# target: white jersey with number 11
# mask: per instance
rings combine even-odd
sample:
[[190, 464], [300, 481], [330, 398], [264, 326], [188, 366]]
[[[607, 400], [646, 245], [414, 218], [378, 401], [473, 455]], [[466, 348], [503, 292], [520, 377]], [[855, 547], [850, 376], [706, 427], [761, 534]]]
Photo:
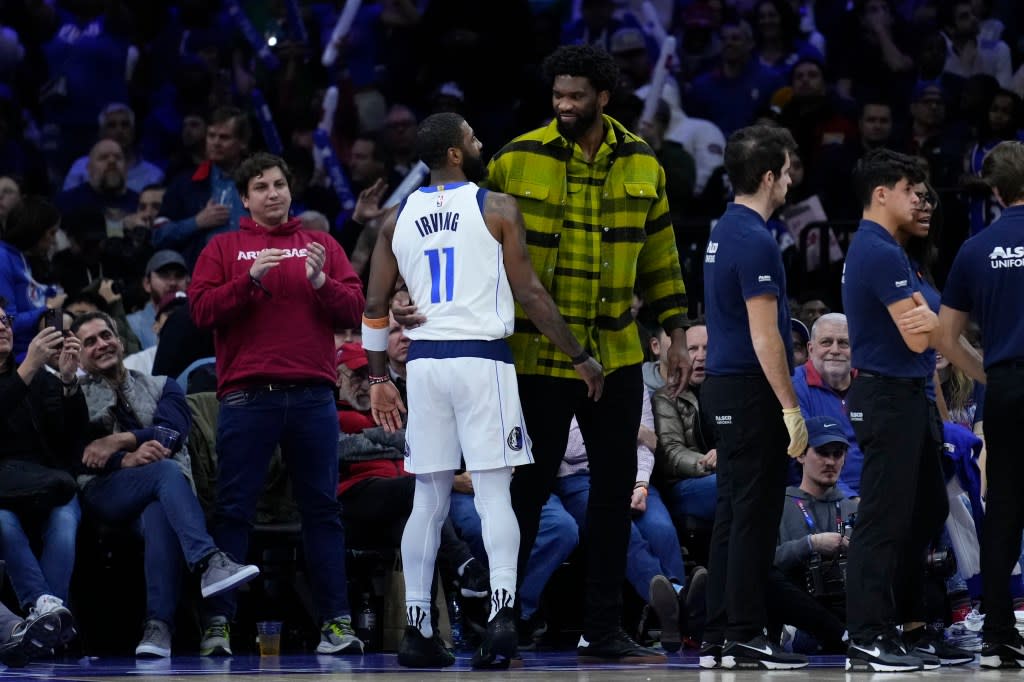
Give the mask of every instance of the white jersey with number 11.
[[469, 181], [424, 187], [412, 193], [400, 208], [393, 236], [392, 245], [400, 273], [406, 283], [412, 300], [426, 319], [425, 323], [404, 333], [413, 340], [490, 340], [503, 338], [512, 334], [514, 322], [514, 301], [504, 267], [502, 245], [490, 234], [483, 217], [483, 204], [487, 191]]

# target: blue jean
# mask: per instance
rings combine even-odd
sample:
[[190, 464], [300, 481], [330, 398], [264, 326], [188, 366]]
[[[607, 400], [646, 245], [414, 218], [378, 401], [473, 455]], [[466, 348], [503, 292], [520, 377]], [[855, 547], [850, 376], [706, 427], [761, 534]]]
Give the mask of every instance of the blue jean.
[[[650, 582], [657, 575], [663, 575], [675, 583], [684, 586], [685, 572], [681, 549], [674, 524], [657, 490], [651, 486], [648, 494], [646, 511], [633, 519], [627, 553], [626, 578], [643, 600], [647, 602]], [[556, 493], [562, 501], [564, 507], [576, 520], [582, 532], [586, 538], [586, 513], [590, 489], [590, 477], [587, 472], [558, 478], [556, 482]]]
[[204, 515], [194, 492], [176, 460], [167, 459], [156, 462], [120, 470], [94, 478], [81, 491], [82, 502], [104, 522], [114, 524], [129, 524], [144, 538], [144, 565], [147, 594], [147, 619], [158, 619], [172, 626], [179, 598], [184, 564], [191, 570], [217, 549], [206, 529]]
[[682, 479], [673, 484], [667, 495], [667, 504], [674, 520], [681, 525], [681, 519], [686, 516], [690, 516], [710, 521], [714, 520], [717, 497], [717, 474], [713, 474], [703, 477]]
[[19, 603], [25, 609], [34, 605], [39, 596], [46, 594], [55, 596], [66, 602], [75, 558], [77, 531], [81, 517], [81, 509], [77, 495], [66, 504], [53, 509], [39, 527], [42, 537], [41, 555], [37, 557], [32, 549], [30, 540], [18, 515], [10, 510], [0, 510], [0, 546], [7, 571]]
[[[517, 597], [521, 619], [529, 619], [537, 610], [544, 590], [550, 577], [572, 552], [578, 544], [578, 528], [575, 520], [564, 508], [557, 496], [551, 495], [541, 510], [540, 524], [537, 536], [529, 557], [525, 574], [520, 582]], [[475, 557], [486, 558], [482, 537], [481, 522], [475, 507], [473, 495], [453, 492], [450, 499], [450, 518], [463, 538], [470, 546]]]
[[[347, 591], [344, 532], [335, 491], [339, 480], [338, 453], [339, 425], [333, 394], [328, 385], [275, 390], [258, 389], [233, 392], [223, 397], [219, 413], [217, 442], [218, 464], [216, 503], [212, 532], [220, 548], [242, 562], [247, 555], [250, 531], [258, 499], [262, 492], [270, 459], [279, 443], [301, 519], [303, 547], [318, 616], [321, 622], [350, 613]], [[229, 592], [207, 600], [207, 616], [220, 615], [233, 619], [236, 608], [235, 593]]]

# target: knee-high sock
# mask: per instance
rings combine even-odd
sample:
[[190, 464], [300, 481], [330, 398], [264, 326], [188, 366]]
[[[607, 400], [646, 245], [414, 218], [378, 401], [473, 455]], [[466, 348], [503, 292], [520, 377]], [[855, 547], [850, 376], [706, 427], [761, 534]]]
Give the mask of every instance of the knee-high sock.
[[405, 582], [408, 624], [419, 628], [424, 637], [431, 637], [433, 633], [430, 615], [430, 591], [440, 539], [441, 526], [448, 515], [450, 496], [454, 475], [453, 470], [428, 474], [417, 474], [412, 510], [403, 534], [401, 547]]
[[502, 607], [514, 605], [520, 535], [517, 520], [511, 505], [510, 487], [512, 468], [505, 468], [471, 473], [474, 489], [474, 503], [481, 520], [482, 536], [490, 567], [491, 603], [491, 619]]

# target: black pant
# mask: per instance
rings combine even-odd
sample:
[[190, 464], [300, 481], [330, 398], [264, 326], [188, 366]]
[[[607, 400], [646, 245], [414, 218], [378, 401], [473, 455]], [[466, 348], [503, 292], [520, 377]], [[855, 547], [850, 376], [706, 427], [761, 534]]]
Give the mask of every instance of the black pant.
[[897, 623], [930, 622], [944, 618], [948, 611], [934, 598], [936, 578], [929, 575], [927, 560], [929, 550], [940, 537], [949, 512], [948, 498], [942, 465], [943, 451], [943, 432], [942, 421], [935, 402], [928, 400], [928, 429], [920, 463], [912, 528], [912, 539], [908, 551], [918, 554], [908, 554], [900, 566], [894, 585], [894, 596], [896, 607], [896, 619]]
[[759, 635], [767, 624], [767, 586], [774, 559], [776, 542], [784, 501], [789, 437], [781, 412], [781, 406], [766, 378], [759, 376], [707, 377], [701, 396], [715, 421], [718, 434], [717, 490], [718, 496], [710, 547], [707, 601], [708, 618], [704, 639], [710, 642], [736, 641], [745, 642]]
[[807, 591], [805, 587], [797, 584], [788, 576], [775, 567], [770, 570], [768, 588], [769, 633], [781, 630], [781, 625], [791, 625], [813, 636], [823, 648], [825, 653], [845, 653], [845, 647], [842, 640], [845, 631], [845, 603], [817, 599]]
[[862, 374], [855, 378], [848, 395], [849, 413], [857, 440], [864, 455], [857, 519], [850, 543], [847, 578], [848, 602], [848, 628], [851, 639], [867, 643], [880, 634], [894, 634], [897, 621], [919, 611], [920, 587], [923, 580], [923, 563], [926, 549], [949, 512], [937, 448], [942, 441], [937, 420], [931, 415], [923, 381], [874, 376]]
[[1024, 513], [1024, 457], [1021, 452], [1019, 424], [1024, 414], [1024, 360], [991, 367], [987, 372], [984, 427], [987, 454], [986, 477], [988, 483], [981, 549], [981, 568], [985, 617], [983, 637], [987, 643], [1010, 643], [1014, 636], [1014, 617], [1008, 577], [1020, 554]]
[[636, 445], [641, 416], [643, 383], [640, 365], [633, 365], [615, 370], [606, 376], [602, 398], [597, 403], [587, 398], [586, 385], [579, 380], [520, 374], [518, 383], [527, 431], [532, 440], [534, 464], [516, 468], [511, 485], [511, 495], [521, 534], [517, 577], [521, 581], [537, 533], [541, 509], [552, 491], [559, 465], [565, 454], [569, 428], [575, 413], [588, 455], [591, 480], [586, 527], [593, 530], [586, 542], [586, 583], [584, 613], [584, 634], [590, 641], [621, 626], [622, 596], [631, 520], [630, 501], [637, 470]]

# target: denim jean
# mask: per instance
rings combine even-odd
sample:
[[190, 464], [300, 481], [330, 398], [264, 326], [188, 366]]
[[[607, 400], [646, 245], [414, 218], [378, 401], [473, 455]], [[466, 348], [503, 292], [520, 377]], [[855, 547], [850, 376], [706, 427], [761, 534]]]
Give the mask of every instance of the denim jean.
[[[551, 495], [541, 510], [540, 523], [537, 536], [529, 557], [525, 574], [518, 589], [517, 600], [522, 620], [530, 618], [539, 608], [541, 597], [550, 577], [569, 556], [577, 546], [579, 537], [576, 521], [564, 508], [557, 496]], [[476, 510], [473, 495], [453, 492], [450, 501], [450, 518], [463, 538], [470, 546], [475, 557], [486, 561], [486, 554], [483, 544], [480, 518]]]
[[[280, 390], [257, 389], [232, 392], [221, 399], [217, 439], [218, 467], [216, 502], [212, 533], [221, 549], [240, 561], [247, 557], [250, 531], [258, 499], [262, 492], [270, 459], [279, 443], [301, 519], [303, 548], [310, 578], [314, 602], [320, 622], [349, 614], [345, 558], [345, 537], [335, 490], [339, 479], [338, 454], [339, 424], [333, 395], [330, 385], [296, 387]], [[235, 593], [229, 592], [207, 600], [207, 616], [220, 615], [233, 619], [236, 608]]]
[[707, 476], [683, 479], [673, 484], [667, 494], [666, 505], [669, 509], [674, 520], [682, 527], [682, 519], [687, 516], [694, 517], [713, 522], [717, 500], [717, 474], [712, 474]]
[[158, 619], [172, 626], [180, 593], [184, 562], [191, 570], [217, 549], [206, 529], [204, 515], [194, 492], [175, 460], [165, 459], [160, 461], [120, 470], [94, 478], [81, 490], [82, 502], [102, 521], [113, 524], [129, 524], [144, 538], [144, 565], [147, 595], [147, 619]]
[[10, 510], [0, 510], [0, 554], [6, 563], [6, 569], [19, 604], [25, 609], [34, 605], [39, 596], [46, 594], [55, 596], [66, 602], [75, 559], [76, 537], [82, 513], [77, 495], [66, 504], [52, 509], [47, 517], [29, 526], [30, 530], [38, 530], [41, 534], [41, 552], [38, 558], [32, 549], [31, 542], [18, 515]]
[[[684, 585], [685, 571], [681, 549], [677, 534], [669, 513], [656, 489], [651, 487], [648, 494], [646, 512], [633, 518], [627, 553], [626, 578], [643, 601], [647, 602], [650, 582], [657, 575], [663, 575], [679, 585]], [[576, 519], [582, 534], [586, 537], [586, 512], [590, 488], [590, 475], [584, 472], [556, 479], [556, 492], [566, 510]]]

